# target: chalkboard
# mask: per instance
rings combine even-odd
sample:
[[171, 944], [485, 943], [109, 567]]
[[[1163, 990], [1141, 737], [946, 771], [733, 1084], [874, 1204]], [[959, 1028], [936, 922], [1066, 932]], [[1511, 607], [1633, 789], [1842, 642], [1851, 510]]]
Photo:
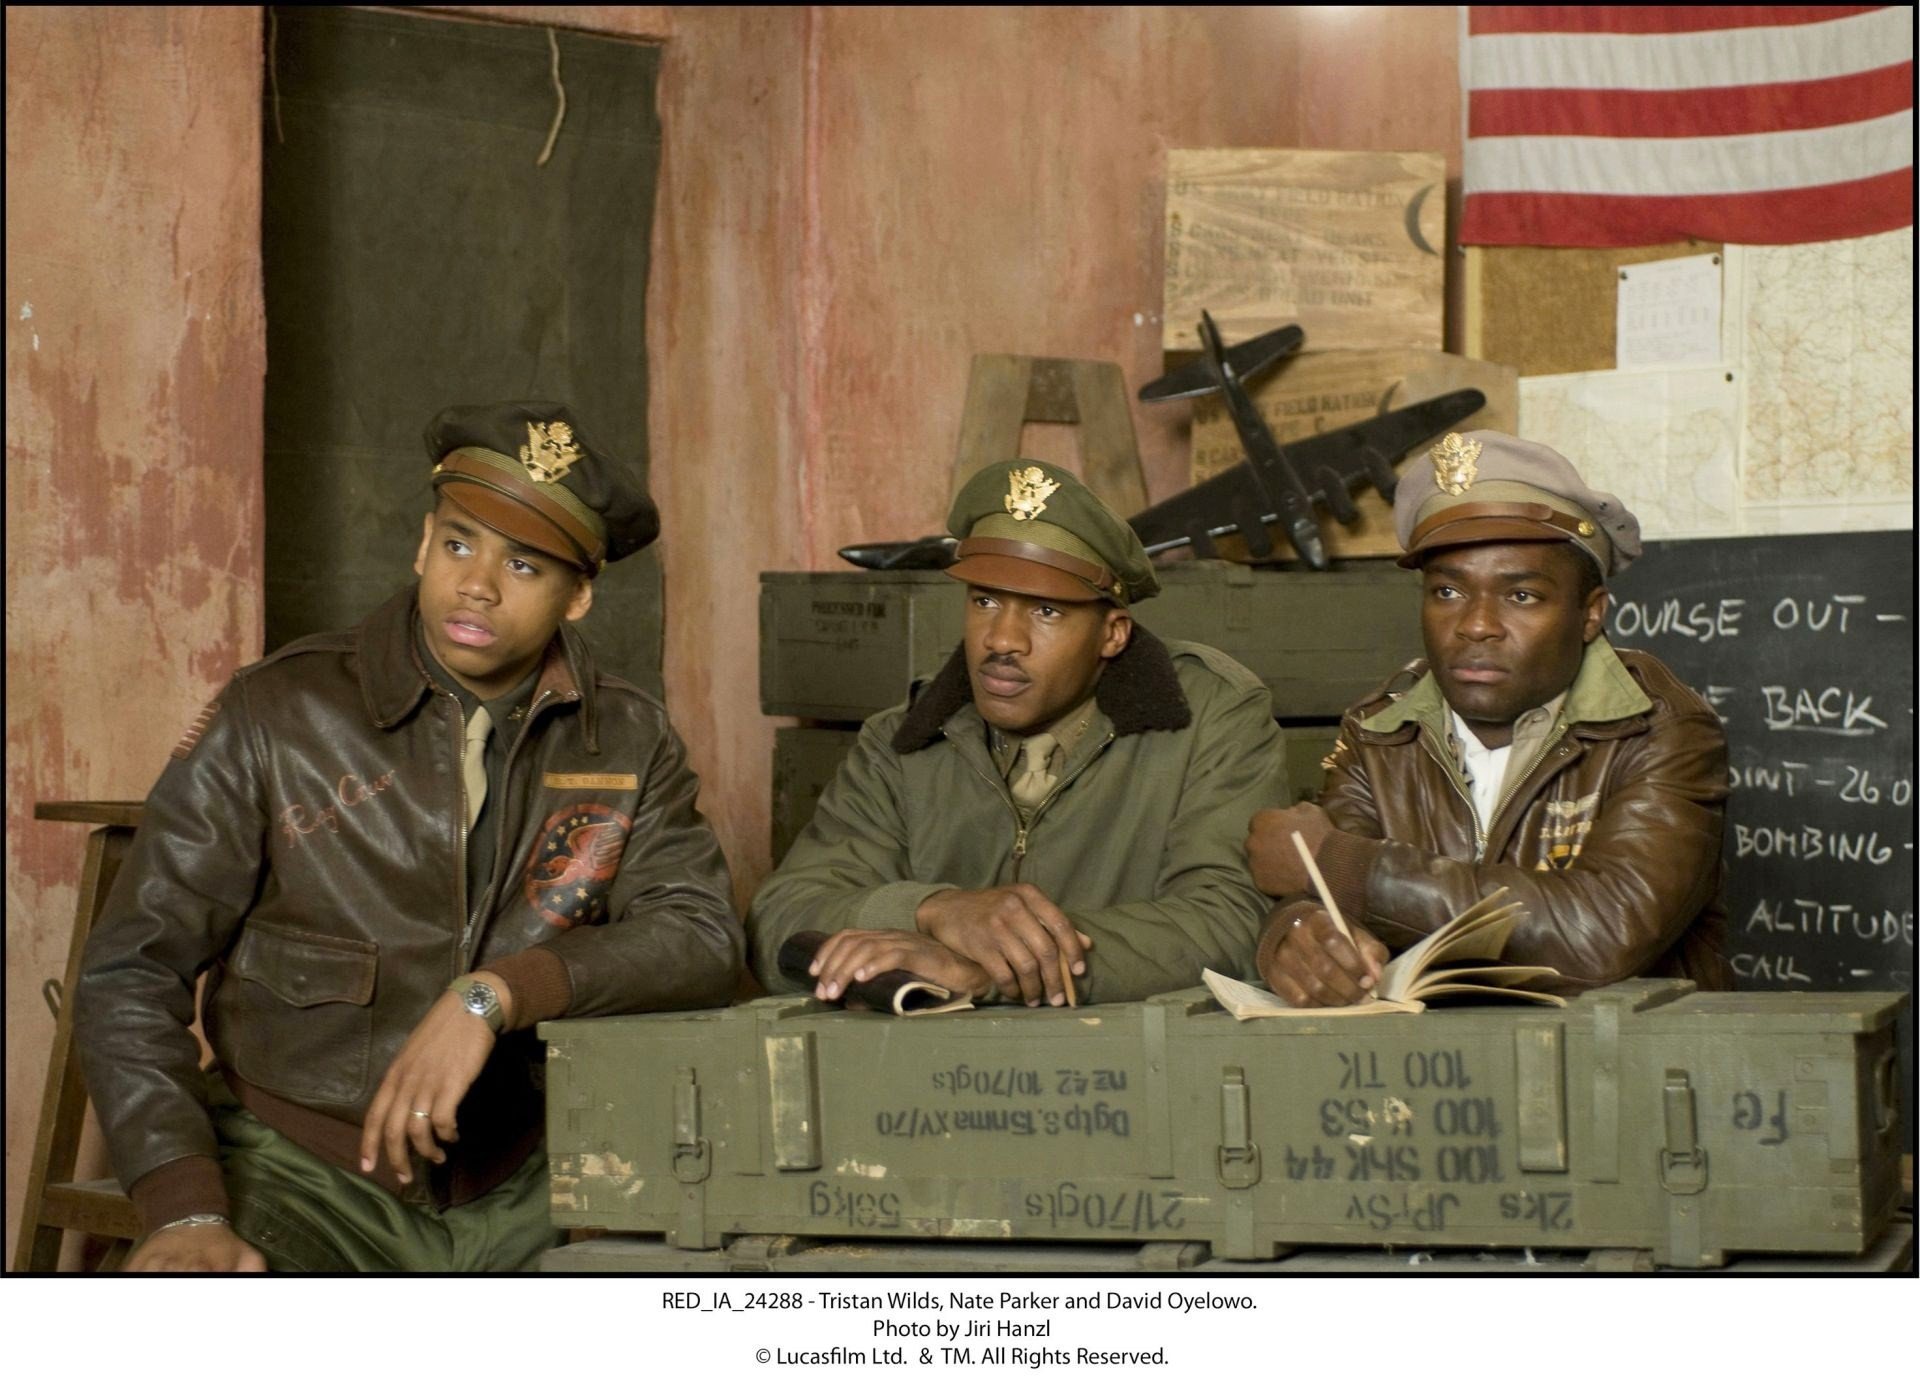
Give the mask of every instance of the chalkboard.
[[[1908, 531], [1654, 542], [1628, 572], [1615, 580], [1607, 634], [1617, 646], [1650, 651], [1706, 697], [1726, 723], [1731, 774], [1726, 847], [1729, 954], [1740, 988], [1911, 990], [1914, 952], [1914, 539]], [[1911, 1007], [1901, 1022], [1902, 1089], [1914, 1089]], [[1913, 1148], [1912, 1109], [1905, 1110], [1907, 1147]]]

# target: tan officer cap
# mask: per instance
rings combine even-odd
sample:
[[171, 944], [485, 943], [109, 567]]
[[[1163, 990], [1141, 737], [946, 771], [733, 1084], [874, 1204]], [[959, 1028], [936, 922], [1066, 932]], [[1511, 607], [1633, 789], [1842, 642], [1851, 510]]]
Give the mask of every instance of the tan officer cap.
[[1398, 564], [1415, 568], [1432, 549], [1487, 542], [1567, 541], [1592, 557], [1604, 579], [1620, 572], [1641, 553], [1640, 523], [1617, 496], [1588, 487], [1569, 460], [1549, 447], [1498, 432], [1478, 431], [1465, 434], [1450, 433], [1431, 449], [1432, 467], [1410, 466], [1395, 490], [1395, 531], [1406, 554]]

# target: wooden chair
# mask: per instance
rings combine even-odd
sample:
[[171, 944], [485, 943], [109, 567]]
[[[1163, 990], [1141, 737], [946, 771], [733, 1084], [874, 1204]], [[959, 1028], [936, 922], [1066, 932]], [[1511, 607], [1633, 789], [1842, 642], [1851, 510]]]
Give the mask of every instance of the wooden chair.
[[88, 1100], [74, 1043], [70, 997], [76, 990], [87, 936], [102, 907], [141, 817], [141, 802], [45, 802], [35, 805], [35, 819], [87, 823], [95, 826], [88, 836], [64, 979], [47, 981], [43, 991], [57, 1019], [13, 1266], [15, 1272], [51, 1272], [57, 1268], [65, 1231], [78, 1231], [114, 1241], [100, 1267], [117, 1267], [139, 1234], [139, 1219], [131, 1203], [114, 1180], [73, 1181]]

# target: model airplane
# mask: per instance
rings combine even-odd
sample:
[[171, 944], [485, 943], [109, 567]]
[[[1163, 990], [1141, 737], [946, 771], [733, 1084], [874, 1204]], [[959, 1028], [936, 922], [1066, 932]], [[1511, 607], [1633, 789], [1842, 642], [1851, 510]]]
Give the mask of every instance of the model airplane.
[[1267, 558], [1274, 551], [1268, 525], [1283, 526], [1297, 553], [1316, 571], [1330, 565], [1313, 506], [1321, 502], [1344, 524], [1358, 517], [1351, 491], [1369, 482], [1390, 500], [1396, 480], [1394, 462], [1431, 437], [1480, 410], [1487, 400], [1479, 390], [1464, 389], [1281, 447], [1246, 392], [1246, 378], [1301, 346], [1305, 335], [1293, 324], [1225, 349], [1210, 315], [1203, 312], [1199, 329], [1203, 358], [1141, 388], [1138, 396], [1144, 403], [1216, 392], [1222, 394], [1248, 460], [1134, 516], [1130, 522], [1151, 554], [1190, 542], [1197, 557], [1214, 557], [1213, 537], [1238, 530], [1254, 558]]

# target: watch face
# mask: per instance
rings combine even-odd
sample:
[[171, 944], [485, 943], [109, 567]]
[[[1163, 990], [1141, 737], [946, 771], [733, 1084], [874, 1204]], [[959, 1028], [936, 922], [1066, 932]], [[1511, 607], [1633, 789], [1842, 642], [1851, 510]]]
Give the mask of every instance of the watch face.
[[468, 987], [463, 998], [464, 1006], [471, 1012], [479, 1016], [486, 1016], [498, 1007], [497, 995], [491, 987], [483, 982], [476, 982]]

